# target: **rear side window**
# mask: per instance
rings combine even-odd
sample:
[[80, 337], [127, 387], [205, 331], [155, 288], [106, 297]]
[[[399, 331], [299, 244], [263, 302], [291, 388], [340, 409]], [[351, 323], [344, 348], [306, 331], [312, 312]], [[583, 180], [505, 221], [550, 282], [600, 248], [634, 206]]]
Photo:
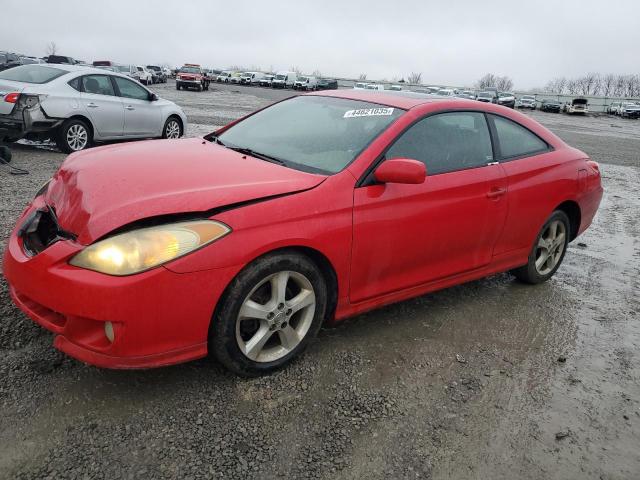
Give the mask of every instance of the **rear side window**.
[[109, 77], [105, 75], [87, 75], [87, 76], [82, 77], [83, 92], [90, 94], [95, 94], [111, 96], [115, 95], [114, 89]]
[[432, 175], [484, 166], [493, 160], [492, 146], [489, 131], [484, 114], [477, 112], [454, 112], [433, 115], [421, 120], [408, 129], [392, 146], [386, 153], [386, 159], [399, 158], [406, 158], [418, 160], [425, 163], [428, 175]]
[[16, 67], [0, 72], [0, 80], [6, 80], [22, 82], [34, 84], [42, 84], [47, 83], [69, 72], [53, 67], [37, 65], [26, 65]]
[[505, 159], [518, 158], [531, 155], [549, 150], [548, 144], [532, 132], [526, 128], [517, 123], [502, 117], [491, 115], [492, 120], [495, 126], [501, 158]]
[[81, 87], [80, 76], [69, 81], [68, 84], [73, 88], [78, 91], [81, 91]]

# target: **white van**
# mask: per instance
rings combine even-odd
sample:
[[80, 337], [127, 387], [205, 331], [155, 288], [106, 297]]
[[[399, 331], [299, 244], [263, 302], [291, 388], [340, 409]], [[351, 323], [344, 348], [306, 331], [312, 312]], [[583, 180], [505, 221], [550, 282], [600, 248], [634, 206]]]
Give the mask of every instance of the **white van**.
[[297, 76], [296, 72], [286, 71], [277, 72], [272, 82], [272, 88], [293, 88], [297, 80]]
[[264, 78], [265, 74], [260, 72], [244, 72], [240, 78], [240, 83], [245, 85], [258, 84], [262, 78]]
[[233, 72], [231, 71], [223, 71], [216, 77], [216, 81], [222, 83], [228, 83], [230, 79]]
[[315, 76], [306, 75], [298, 77], [298, 78], [294, 84], [293, 88], [301, 90], [317, 90], [318, 81]]

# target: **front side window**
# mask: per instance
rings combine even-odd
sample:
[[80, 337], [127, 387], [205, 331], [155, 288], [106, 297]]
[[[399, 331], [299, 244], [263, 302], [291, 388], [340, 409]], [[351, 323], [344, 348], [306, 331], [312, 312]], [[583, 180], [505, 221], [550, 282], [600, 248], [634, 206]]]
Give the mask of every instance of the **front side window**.
[[310, 96], [292, 98], [274, 105], [251, 116], [222, 133], [218, 138], [223, 144], [231, 148], [238, 147], [282, 160], [285, 165], [299, 170], [329, 174], [337, 173], [347, 166], [370, 143], [397, 118], [404, 113], [404, 110], [365, 102], [330, 97]]
[[82, 76], [82, 80], [83, 92], [91, 94], [107, 95], [114, 96], [115, 94], [112, 84], [108, 76], [104, 75], [88, 75], [83, 77]]
[[484, 166], [493, 160], [492, 146], [488, 127], [484, 115], [478, 112], [453, 112], [433, 115], [419, 121], [402, 134], [386, 153], [386, 159], [397, 158], [407, 158], [421, 161], [426, 164], [427, 175], [431, 175]]
[[491, 115], [492, 121], [494, 123], [500, 149], [501, 157], [505, 159], [526, 156], [545, 151], [549, 149], [548, 144], [532, 132], [515, 122], [499, 116]]
[[149, 95], [148, 91], [141, 86], [134, 82], [128, 79], [116, 76], [113, 76], [121, 96], [127, 98], [142, 100], [149, 100]]
[[16, 67], [0, 72], [0, 80], [6, 80], [37, 84], [45, 84], [69, 72], [53, 67], [34, 65], [26, 65]]

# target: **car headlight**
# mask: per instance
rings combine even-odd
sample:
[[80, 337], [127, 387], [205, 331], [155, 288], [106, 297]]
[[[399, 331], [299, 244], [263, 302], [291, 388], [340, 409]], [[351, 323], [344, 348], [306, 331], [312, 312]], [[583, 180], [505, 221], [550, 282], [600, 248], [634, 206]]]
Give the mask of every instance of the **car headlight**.
[[143, 272], [185, 255], [227, 235], [232, 230], [226, 225], [217, 221], [207, 220], [195, 220], [139, 229], [116, 235], [102, 240], [87, 247], [72, 258], [69, 263], [75, 266], [111, 275], [122, 276]]

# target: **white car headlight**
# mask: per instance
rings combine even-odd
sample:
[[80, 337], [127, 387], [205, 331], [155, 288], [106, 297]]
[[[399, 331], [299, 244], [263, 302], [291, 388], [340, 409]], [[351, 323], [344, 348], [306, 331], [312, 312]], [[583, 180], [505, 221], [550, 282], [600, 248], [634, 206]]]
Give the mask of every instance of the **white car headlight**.
[[116, 235], [102, 240], [87, 247], [72, 258], [69, 263], [75, 266], [111, 275], [122, 276], [143, 272], [185, 255], [227, 235], [231, 230], [228, 226], [222, 223], [210, 220], [195, 220], [139, 229]]

